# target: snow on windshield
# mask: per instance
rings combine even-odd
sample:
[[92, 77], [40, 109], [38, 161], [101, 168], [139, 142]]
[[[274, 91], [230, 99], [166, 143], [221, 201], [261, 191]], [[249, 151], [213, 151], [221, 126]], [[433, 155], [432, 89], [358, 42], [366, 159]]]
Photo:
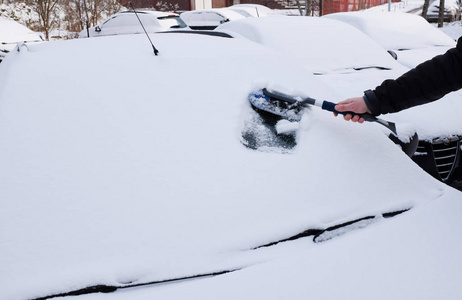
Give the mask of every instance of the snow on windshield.
[[[387, 273], [391, 283], [396, 266], [388, 261], [406, 265], [410, 254], [417, 266], [430, 259], [427, 250], [432, 249], [431, 264], [453, 269], [444, 259], [460, 258], [460, 252], [453, 249], [451, 242], [460, 240], [460, 234], [450, 238], [446, 228], [448, 211], [457, 214], [459, 206], [449, 201], [460, 194], [432, 178], [416, 165], [376, 127], [349, 123], [317, 109], [307, 110], [300, 124], [296, 148], [289, 154], [253, 151], [240, 144], [242, 126], [251, 109], [247, 99], [249, 92], [264, 86], [280, 86], [319, 98], [329, 97], [334, 93], [311, 74], [276, 52], [245, 40], [182, 34], [158, 34], [151, 36], [160, 53], [156, 57], [144, 35], [133, 35], [64, 41], [34, 45], [9, 54], [0, 67], [0, 223], [0, 255], [2, 294], [6, 299], [30, 299], [102, 284], [119, 285], [169, 279], [227, 270], [244, 269], [239, 278], [262, 267], [275, 266], [279, 275], [286, 265], [297, 274], [303, 265], [303, 276], [286, 275], [291, 281], [318, 282], [322, 276], [320, 289], [302, 289], [302, 294], [321, 298], [332, 286], [323, 267], [346, 266], [340, 274], [364, 274], [348, 264], [380, 266], [366, 275], [368, 281]], [[320, 245], [307, 240], [270, 250], [252, 251], [254, 247], [289, 237], [312, 228], [323, 228], [365, 216], [378, 216], [382, 223], [395, 225], [366, 231], [366, 246], [354, 239], [339, 239], [340, 243]], [[382, 213], [412, 208], [421, 208], [399, 223], [387, 223], [380, 217]], [[432, 284], [460, 280], [460, 272], [453, 276], [433, 276]], [[242, 281], [266, 285], [269, 279], [267, 275]], [[442, 204], [441, 213], [432, 215], [433, 208], [421, 209], [436, 203]], [[411, 289], [418, 285], [421, 292], [423, 279], [406, 281]], [[357, 276], [343, 276], [341, 281], [349, 286]], [[436, 230], [423, 239], [421, 228]], [[409, 247], [397, 254], [386, 247], [403, 247]], [[209, 296], [223, 291], [211, 287]], [[427, 242], [436, 235], [437, 243]], [[286, 263], [280, 257], [295, 259]], [[422, 226], [407, 226], [415, 221]], [[168, 286], [155, 292], [167, 292]], [[365, 256], [361, 249], [371, 249]], [[265, 271], [256, 274], [273, 274]]]

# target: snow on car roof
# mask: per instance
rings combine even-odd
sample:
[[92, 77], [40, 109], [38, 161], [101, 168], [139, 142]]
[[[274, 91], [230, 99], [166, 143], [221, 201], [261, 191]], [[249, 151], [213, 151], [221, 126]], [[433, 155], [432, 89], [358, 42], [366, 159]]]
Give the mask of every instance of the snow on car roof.
[[[23, 41], [43, 41], [38, 33], [34, 32], [23, 25], [11, 19], [0, 16], [0, 43], [15, 43]], [[14, 48], [14, 44], [12, 47]]]
[[373, 38], [387, 50], [411, 49], [415, 49], [433, 46], [440, 46], [455, 47], [455, 41], [445, 33], [431, 25], [424, 19], [420, 16], [407, 13], [398, 12], [394, 13], [373, 12], [369, 11], [362, 11], [358, 12], [336, 13], [323, 16], [323, 18], [333, 19], [343, 21], [354, 26]]
[[256, 4], [237, 4], [229, 7], [228, 8], [228, 9], [240, 11], [242, 10], [254, 17], [260, 17], [272, 15], [276, 14], [278, 13], [265, 6]]
[[[245, 18], [244, 16], [239, 13], [227, 8], [218, 8], [214, 9], [205, 9], [189, 11], [182, 12], [180, 16], [189, 26], [188, 22], [193, 21], [197, 21], [196, 19], [192, 20], [193, 16], [198, 15], [210, 13], [214, 13], [219, 14], [224, 17], [227, 18], [232, 21], [232, 20], [236, 20]], [[216, 22], [217, 20], [212, 18], [208, 21], [212, 21]]]
[[[387, 68], [395, 65], [390, 56], [381, 47], [355, 28], [333, 20], [309, 17], [272, 16], [268, 18], [249, 18], [220, 25], [216, 30], [230, 30], [254, 41], [268, 46], [283, 53], [291, 53], [292, 58], [315, 72], [321, 73], [338, 69], [374, 66]], [[305, 60], [308, 51], [311, 59]], [[300, 34], [301, 31], [307, 34]], [[341, 53], [337, 50], [341, 48]], [[367, 42], [363, 42], [366, 38]]]
[[[144, 13], [153, 15], [157, 17], [168, 16], [178, 16], [179, 14], [173, 12], [169, 12], [152, 10], [145, 10], [141, 9], [141, 10], [136, 9], [136, 13]], [[132, 10], [127, 10], [129, 11], [124, 11], [117, 13], [120, 14], [125, 14], [134, 13], [134, 11]]]
[[281, 86], [317, 97], [329, 95], [329, 89], [311, 74], [272, 50], [240, 38], [235, 39], [177, 33], [150, 35], [160, 54], [155, 57], [145, 35], [134, 35], [72, 40], [32, 45], [8, 56], [0, 67], [0, 156], [0, 232], [0, 246], [1, 281], [9, 283], [2, 287], [2, 295], [9, 299], [30, 299], [98, 285], [121, 285], [176, 278], [247, 267], [261, 263], [262, 257], [247, 255], [252, 248], [294, 235], [308, 229], [323, 228], [361, 217], [403, 210], [441, 198], [453, 191], [429, 176], [416, 165], [376, 127], [348, 123], [327, 113], [314, 109], [305, 112], [298, 135], [298, 147], [290, 153], [260, 152], [245, 148], [240, 142], [244, 120], [252, 112], [247, 99], [248, 93], [263, 86]]

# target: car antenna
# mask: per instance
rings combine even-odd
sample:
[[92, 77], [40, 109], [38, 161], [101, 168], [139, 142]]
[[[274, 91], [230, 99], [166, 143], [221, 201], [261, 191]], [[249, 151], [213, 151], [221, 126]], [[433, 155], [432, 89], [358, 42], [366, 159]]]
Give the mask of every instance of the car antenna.
[[131, 2], [129, 2], [129, 4], [134, 12], [140, 23], [143, 29], [151, 44], [155, 55], [157, 56], [159, 52], [154, 45], [149, 36], [138, 15], [133, 6]]

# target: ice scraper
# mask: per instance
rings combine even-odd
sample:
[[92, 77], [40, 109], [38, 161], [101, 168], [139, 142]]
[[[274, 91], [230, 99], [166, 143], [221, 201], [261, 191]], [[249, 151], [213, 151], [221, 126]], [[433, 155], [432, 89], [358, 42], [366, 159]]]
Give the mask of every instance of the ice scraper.
[[[270, 91], [264, 87], [263, 89], [252, 93], [249, 96], [250, 103], [256, 108], [292, 121], [300, 121], [303, 114], [303, 109], [314, 105], [328, 111], [344, 115], [348, 114], [355, 115], [357, 113], [349, 112], [340, 112], [335, 110], [336, 103], [315, 99], [308, 97], [303, 99], [295, 97], [276, 91]], [[387, 121], [376, 117], [370, 114], [367, 113], [359, 115], [369, 122], [376, 122], [384, 126], [397, 135], [396, 125], [392, 122]]]

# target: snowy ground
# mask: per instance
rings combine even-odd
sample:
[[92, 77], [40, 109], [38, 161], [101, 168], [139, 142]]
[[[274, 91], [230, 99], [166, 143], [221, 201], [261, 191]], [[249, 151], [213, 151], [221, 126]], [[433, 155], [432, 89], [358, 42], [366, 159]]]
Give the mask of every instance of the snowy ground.
[[438, 28], [441, 30], [451, 37], [455, 40], [462, 36], [462, 24], [460, 21], [456, 21], [458, 22], [447, 23], [446, 22], [442, 28]]

